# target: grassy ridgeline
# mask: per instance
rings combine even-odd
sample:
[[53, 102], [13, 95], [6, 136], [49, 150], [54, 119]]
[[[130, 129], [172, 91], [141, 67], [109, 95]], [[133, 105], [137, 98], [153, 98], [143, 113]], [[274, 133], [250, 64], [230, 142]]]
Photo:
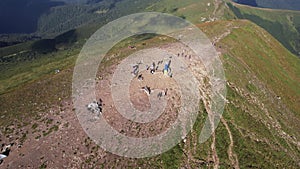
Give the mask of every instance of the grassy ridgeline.
[[[280, 134], [283, 130], [289, 136], [299, 138], [300, 134], [298, 130], [300, 118], [298, 112], [297, 98], [300, 98], [299, 85], [300, 61], [269, 34], [261, 28], [251, 22], [243, 20], [235, 20], [231, 21], [220, 21], [203, 24], [199, 26], [212, 40], [230, 29], [230, 33], [216, 44], [222, 51], [221, 59], [224, 66], [227, 81], [235, 86], [227, 86], [228, 90], [227, 98], [229, 102], [226, 106], [223, 116], [230, 128], [234, 143], [232, 148], [238, 159], [241, 168], [255, 167], [260, 168], [282, 168], [286, 166], [296, 167], [297, 155], [299, 151], [291, 142]], [[59, 98], [70, 99], [73, 63], [79, 51], [74, 51], [73, 55], [67, 56], [68, 50], [59, 50], [45, 55], [39, 59], [35, 60], [36, 67], [25, 65], [26, 74], [21, 76], [35, 77], [35, 80], [18, 87], [11, 91], [0, 95], [0, 101], [7, 104], [0, 106], [0, 112], [4, 112], [5, 120], [0, 120], [1, 127], [15, 121], [7, 119], [18, 119], [26, 124], [25, 117], [34, 118], [38, 112], [46, 111], [53, 105], [60, 104]], [[210, 161], [211, 148], [210, 150], [211, 138], [203, 144], [197, 144], [199, 134], [207, 114], [202, 107], [193, 131], [188, 136], [189, 146], [181, 143], [169, 151], [153, 158], [139, 159], [137, 164], [148, 166], [163, 166], [167, 168], [181, 168], [188, 160], [192, 168], [209, 167], [214, 166]], [[230, 145], [229, 134], [223, 123], [220, 123], [216, 131], [216, 146], [221, 168], [228, 168], [232, 166], [227, 154]], [[110, 54], [121, 53], [120, 58], [132, 51], [127, 46], [132, 43], [138, 48], [159, 45], [160, 41], [158, 37], [146, 38], [145, 46], [143, 37], [123, 42], [112, 50]], [[58, 74], [54, 74], [53, 69], [62, 65], [62, 71]], [[113, 64], [115, 60], [108, 60], [106, 65]], [[280, 128], [273, 127], [274, 122], [280, 124]], [[13, 82], [14, 78], [8, 78], [7, 82]], [[111, 161], [116, 165], [117, 157]], [[47, 60], [49, 56], [53, 56], [53, 60]], [[12, 106], [21, 103], [25, 106]], [[97, 162], [98, 155], [93, 159]], [[190, 152], [188, 157], [184, 152]], [[13, 69], [20, 69], [16, 65]], [[277, 95], [281, 98], [278, 102]]]
[[255, 23], [260, 26], [266, 30], [271, 34], [279, 41], [288, 49], [294, 54], [299, 55], [300, 53], [300, 12], [292, 11], [271, 10], [267, 10], [256, 8], [250, 8], [246, 6], [234, 5], [227, 3], [230, 8], [239, 19], [247, 19]]

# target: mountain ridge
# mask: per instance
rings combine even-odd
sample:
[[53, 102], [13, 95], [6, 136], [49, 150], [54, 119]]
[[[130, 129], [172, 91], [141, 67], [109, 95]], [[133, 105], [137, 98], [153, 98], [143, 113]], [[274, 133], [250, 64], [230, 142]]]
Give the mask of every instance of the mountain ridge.
[[300, 9], [300, 2], [297, 2], [297, 0], [232, 0], [237, 3], [247, 5], [255, 7], [267, 8], [274, 9], [279, 9], [294, 10], [299, 11]]
[[[198, 139], [203, 125], [208, 115], [203, 102], [199, 103], [199, 113], [193, 129], [184, 140], [169, 151], [151, 158], [135, 159], [120, 157], [105, 151], [88, 137], [79, 124], [72, 101], [72, 75], [77, 56], [86, 41], [102, 24], [91, 24], [69, 31], [54, 38], [26, 42], [0, 49], [0, 139], [3, 144], [14, 143], [11, 153], [0, 166], [6, 168], [64, 168], [139, 168], [272, 168], [300, 168], [300, 152], [300, 112], [298, 103], [300, 102], [300, 60], [261, 26], [245, 19], [237, 19], [227, 3], [215, 4], [216, 1], [205, 0], [200, 2], [196, 0], [189, 0], [182, 3], [169, 0], [162, 0], [148, 7], [148, 11], [154, 10], [168, 12], [191, 20], [208, 36], [215, 47], [222, 62], [225, 73], [227, 92], [225, 109], [221, 121], [212, 137], [200, 145]], [[174, 45], [174, 40], [159, 36], [138, 35], [124, 40], [113, 47], [105, 57], [98, 70], [97, 79], [97, 84], [101, 86], [102, 82], [108, 81], [113, 69], [120, 61], [136, 51], [156, 47]], [[107, 121], [117, 122], [114, 118]], [[128, 47], [135, 46], [135, 50]]]

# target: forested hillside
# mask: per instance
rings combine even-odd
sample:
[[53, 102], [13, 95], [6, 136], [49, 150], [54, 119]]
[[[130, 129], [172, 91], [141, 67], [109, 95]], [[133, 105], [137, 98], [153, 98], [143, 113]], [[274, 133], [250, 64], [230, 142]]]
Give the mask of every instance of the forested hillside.
[[100, 1], [96, 0], [89, 0], [85, 4], [79, 3], [74, 3], [66, 5], [53, 8], [47, 13], [41, 16], [38, 23], [37, 35], [44, 37], [52, 37], [60, 34], [67, 31], [87, 24], [96, 23], [99, 25], [101, 25], [119, 17], [144, 10], [147, 7], [152, 3], [159, 0], [141, 0], [137, 1], [131, 0], [104, 0]]
[[76, 1], [68, 0], [60, 0], [56, 1], [50, 0], [4, 0], [0, 2], [0, 18], [1, 22], [0, 33], [0, 40], [3, 44], [3, 46], [9, 42], [23, 41], [14, 37], [20, 36], [24, 37], [24, 41], [31, 40], [30, 36], [35, 36], [45, 38], [52, 38], [58, 35], [81, 26], [94, 23], [101, 25], [119, 17], [133, 13], [140, 12], [144, 10], [152, 4], [158, 2], [158, 0], [141, 0], [137, 1], [133, 0], [74, 0]]
[[37, 27], [37, 23], [39, 19], [40, 16], [46, 12], [51, 8], [55, 6], [63, 5], [64, 3], [62, 2], [46, 0], [1, 0], [0, 3], [0, 19], [1, 23], [0, 30], [0, 34], [7, 33], [5, 34], [14, 33], [32, 33], [36, 31]]

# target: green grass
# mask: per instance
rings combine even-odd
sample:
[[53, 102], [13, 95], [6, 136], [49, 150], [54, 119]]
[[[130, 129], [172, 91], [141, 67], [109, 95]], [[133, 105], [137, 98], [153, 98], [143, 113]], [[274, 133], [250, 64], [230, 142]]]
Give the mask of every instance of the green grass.
[[19, 86], [38, 79], [50, 74], [55, 74], [55, 70], [57, 69], [61, 70], [73, 64], [74, 64], [75, 58], [76, 55], [71, 57], [65, 58], [63, 56], [64, 54], [60, 55], [56, 55], [55, 57], [49, 57], [36, 60], [32, 62], [28, 61], [21, 63], [16, 63], [0, 64], [3, 69], [5, 68], [6, 69], [1, 71], [0, 80], [1, 85], [0, 86], [0, 93], [4, 93], [13, 89]]
[[[300, 118], [298, 102], [300, 97], [300, 60], [285, 48], [268, 33], [253, 23], [244, 20], [238, 21], [220, 21], [203, 24], [200, 28], [211, 38], [221, 35], [224, 31], [232, 29], [232, 33], [216, 44], [223, 50], [222, 60], [226, 75], [226, 79], [234, 84], [241, 90], [256, 97], [258, 102], [249, 101], [246, 96], [228, 87], [227, 99], [231, 102], [225, 106], [224, 117], [229, 126], [234, 138], [234, 151], [238, 157], [241, 168], [282, 168], [288, 165], [292, 167], [298, 166], [290, 156], [299, 154], [299, 150], [278, 135], [275, 128], [268, 129], [265, 121], [270, 122], [264, 110], [260, 105], [263, 103], [271, 117], [278, 121], [287, 135], [293, 135], [298, 138], [300, 134], [298, 130]], [[0, 97], [0, 107], [1, 116], [5, 114], [5, 120], [0, 119], [1, 130], [7, 133], [13, 132], [8, 126], [12, 123], [26, 124], [26, 120], [36, 119], [38, 112], [46, 112], [52, 105], [60, 105], [60, 98], [67, 99], [71, 97], [71, 87], [73, 68], [80, 44], [84, 43], [84, 38], [92, 32], [87, 27], [76, 30], [75, 34], [71, 33], [59, 38], [68, 43], [58, 43], [61, 48], [54, 52], [42, 54], [32, 61], [24, 62], [7, 63], [1, 71], [0, 79], [2, 87]], [[100, 73], [107, 67], [117, 62], [134, 52], [126, 47], [134, 44], [139, 50], [175, 41], [171, 39], [164, 41], [157, 36], [148, 35], [132, 37], [121, 42], [109, 51], [109, 55], [116, 53], [117, 57], [103, 59], [99, 72]], [[187, 160], [183, 152], [184, 144], [180, 143], [169, 151], [155, 157], [135, 160], [115, 157], [115, 161], [122, 160], [129, 161], [130, 165], [136, 164], [149, 166], [155, 168], [175, 168], [182, 167]], [[204, 167], [213, 167], [208, 161], [211, 151], [211, 138], [203, 144], [198, 144], [198, 138], [207, 115], [201, 103], [199, 115], [193, 128], [193, 132], [188, 134], [191, 149], [196, 150], [191, 153], [194, 159], [205, 161], [204, 165], [190, 163], [193, 168]], [[230, 142], [227, 130], [221, 123], [216, 131], [216, 143], [217, 151], [220, 161], [221, 168], [230, 168], [231, 166], [227, 153]], [[177, 3], [167, 9], [181, 15], [180, 10], [193, 1], [189, 1], [183, 4]], [[287, 108], [278, 108], [278, 104], [273, 94], [280, 96], [282, 102]], [[42, 134], [46, 136], [50, 133], [58, 130], [58, 126], [54, 125]], [[164, 9], [170, 1], [162, 1], [162, 7], [157, 4], [150, 8]], [[61, 69], [60, 73], [54, 75], [54, 69]], [[72, 44], [74, 35], [79, 44]], [[39, 127], [32, 124], [32, 128]], [[186, 12], [185, 16], [191, 17]]]
[[30, 49], [33, 43], [34, 42], [28, 42], [24, 43], [21, 43], [16, 45], [0, 48], [0, 59], [3, 60], [2, 58], [5, 57], [9, 57], [9, 55], [14, 55], [12, 54], [23, 52], [21, 51], [26, 51]]
[[220, 122], [216, 131], [216, 147], [218, 156], [220, 160], [220, 167], [223, 168], [230, 168], [231, 165], [229, 160], [228, 153], [227, 153], [230, 142], [229, 136], [227, 131], [224, 125]]
[[34, 123], [31, 128], [34, 130], [38, 127], [38, 124], [36, 123]]
[[[147, 11], [156, 11], [160, 12], [169, 13], [183, 18], [188, 20], [195, 24], [202, 23], [201, 19], [206, 17], [206, 22], [211, 17], [215, 7], [213, 1], [211, 0], [200, 0], [202, 1], [196, 0], [181, 0], [177, 1], [171, 0], [162, 0], [146, 8]], [[222, 18], [224, 13], [217, 13], [218, 17]], [[223, 11], [225, 9], [221, 9], [223, 6], [219, 9], [219, 11]], [[209, 7], [208, 3], [210, 3]]]
[[164, 168], [175, 168], [173, 169], [179, 168], [182, 160], [183, 154], [183, 152], [180, 145], [176, 145], [176, 146], [172, 148], [172, 149], [167, 152], [160, 155], [160, 158], [162, 162], [160, 166]]
[[43, 132], [43, 136], [46, 136], [51, 133], [58, 130], [59, 128], [59, 126], [55, 125], [54, 125], [47, 131]]
[[[284, 97], [286, 104], [291, 106], [294, 111], [298, 110], [296, 99], [300, 94], [299, 85], [299, 80], [300, 71], [299, 67], [300, 61], [297, 57], [289, 52], [272, 37], [257, 26], [246, 21], [238, 22], [237, 23], [241, 28], [233, 30], [231, 34], [221, 41], [223, 47], [229, 49], [224, 56], [224, 61], [225, 69], [229, 70], [226, 74], [227, 79], [237, 82], [237, 85], [242, 86], [250, 85], [248, 83], [253, 77], [246, 75], [248, 74], [252, 74], [264, 83], [277, 94]], [[255, 38], [248, 38], [250, 37], [257, 37]]]
[[[226, 79], [235, 85], [238, 89], [244, 91], [242, 95], [228, 86], [227, 91], [227, 99], [231, 102], [225, 107], [224, 118], [228, 121], [230, 121], [229, 126], [233, 135], [235, 145], [234, 150], [238, 156], [241, 168], [247, 168], [251, 167], [266, 168], [283, 167], [287, 164], [290, 166], [297, 166], [294, 158], [296, 154], [299, 154], [299, 149], [288, 145], [286, 140], [280, 136], [274, 127], [267, 128], [266, 122], [270, 125], [273, 123], [266, 114], [265, 109], [271, 117], [281, 125], [281, 129], [289, 135], [293, 135], [299, 137], [300, 133], [298, 132], [300, 117], [298, 104], [300, 96], [300, 67], [300, 63], [299, 59], [280, 44], [268, 33], [256, 25], [248, 21], [223, 21], [203, 25], [201, 29], [211, 37], [219, 35], [226, 31], [222, 28], [227, 27], [227, 30], [232, 29], [231, 33], [215, 45], [222, 46], [223, 52], [222, 61], [225, 69]], [[217, 129], [217, 136], [225, 137], [221, 127]], [[278, 106], [279, 102], [277, 96], [281, 97], [280, 102], [287, 107], [282, 107]], [[248, 97], [249, 94], [256, 97], [256, 101]], [[231, 22], [232, 26], [226, 26]], [[263, 141], [256, 141], [255, 138]], [[285, 148], [288, 152], [283, 152]]]
[[300, 33], [299, 29], [300, 25], [300, 12], [298, 11], [271, 10], [260, 9], [258, 8], [253, 8], [246, 6], [236, 5], [234, 6], [230, 3], [227, 4], [239, 19], [247, 19], [255, 23], [260, 26], [266, 30], [271, 34], [279, 41], [288, 49], [295, 54], [298, 55], [300, 54], [300, 43], [299, 45], [300, 37]]

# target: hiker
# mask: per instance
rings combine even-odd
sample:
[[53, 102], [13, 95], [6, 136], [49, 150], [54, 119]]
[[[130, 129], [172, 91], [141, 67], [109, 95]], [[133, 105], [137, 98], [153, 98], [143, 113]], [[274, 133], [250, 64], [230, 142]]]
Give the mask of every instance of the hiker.
[[98, 106], [102, 106], [103, 104], [103, 102], [101, 98], [100, 98], [98, 103], [97, 101]]
[[171, 60], [169, 60], [168, 64], [169, 68], [171, 64]]
[[165, 97], [167, 95], [168, 89], [167, 87], [165, 90]]
[[138, 65], [134, 65], [133, 67], [134, 69], [132, 73], [136, 76], [138, 75], [139, 71], [139, 66]]
[[149, 95], [151, 92], [151, 91], [150, 87], [146, 86], [141, 88]]
[[102, 111], [103, 107], [102, 109], [103, 103], [103, 101], [100, 97], [99, 102], [97, 102], [98, 107], [100, 115], [101, 113], [102, 115]]
[[149, 86], [146, 86], [147, 91], [148, 89], [149, 95], [151, 92], [151, 90]]
[[102, 106], [97, 107], [99, 108], [99, 114], [96, 116], [100, 116], [98, 115], [102, 114]]
[[154, 74], [155, 70], [155, 62], [153, 62], [150, 68], [150, 73], [153, 74]]
[[99, 115], [102, 114], [102, 106], [103, 104], [102, 99], [99, 100], [100, 102], [93, 101], [93, 102], [87, 105], [87, 109], [92, 113], [96, 113], [96, 118], [99, 118]]
[[138, 77], [138, 80], [142, 81], [144, 79], [141, 73]]
[[137, 65], [134, 65], [133, 68], [136, 69], [140, 66]]
[[136, 47], [132, 45], [128, 46], [129, 49], [136, 49]]
[[157, 96], [159, 99], [161, 98], [163, 94], [161, 93], [163, 92], [159, 92]]
[[0, 154], [0, 164], [2, 164], [3, 160], [3, 159], [7, 157], [6, 155]]
[[6, 156], [6, 158], [9, 154], [11, 150], [10, 149], [11, 145], [7, 145], [9, 146], [5, 146], [1, 153], [1, 154]]
[[4, 158], [8, 157], [11, 150], [11, 147], [15, 144], [13, 143], [10, 144], [5, 146], [5, 144], [2, 144], [1, 148], [0, 159], [0, 165], [2, 163]]

